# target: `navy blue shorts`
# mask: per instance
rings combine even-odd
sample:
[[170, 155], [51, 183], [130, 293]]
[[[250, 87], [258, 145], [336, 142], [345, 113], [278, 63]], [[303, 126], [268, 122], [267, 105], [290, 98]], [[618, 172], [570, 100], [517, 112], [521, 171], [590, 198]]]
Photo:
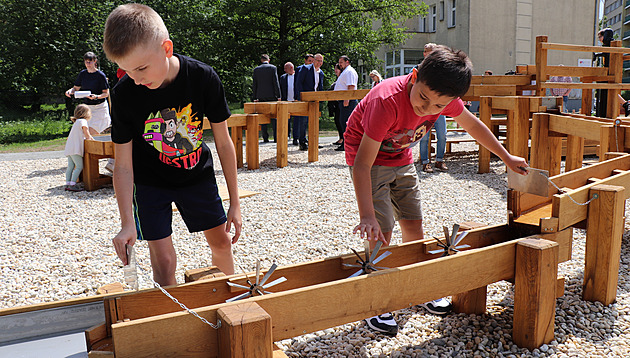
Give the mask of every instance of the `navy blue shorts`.
[[172, 203], [175, 203], [190, 233], [203, 231], [214, 228], [225, 223], [227, 219], [214, 177], [188, 187], [176, 188], [164, 188], [135, 184], [134, 189], [134, 216], [139, 240], [157, 240], [165, 238], [172, 234]]

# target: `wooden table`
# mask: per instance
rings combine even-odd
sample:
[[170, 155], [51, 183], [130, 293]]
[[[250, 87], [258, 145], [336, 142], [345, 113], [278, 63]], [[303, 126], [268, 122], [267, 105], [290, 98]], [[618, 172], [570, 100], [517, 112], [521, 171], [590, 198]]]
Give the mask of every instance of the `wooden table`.
[[84, 158], [83, 156], [84, 167], [82, 173], [83, 180], [86, 191], [93, 191], [112, 183], [112, 177], [110, 176], [99, 173], [99, 159], [106, 158], [114, 158], [115, 156], [113, 143], [110, 135], [96, 135], [93, 140], [86, 139], [84, 142]]

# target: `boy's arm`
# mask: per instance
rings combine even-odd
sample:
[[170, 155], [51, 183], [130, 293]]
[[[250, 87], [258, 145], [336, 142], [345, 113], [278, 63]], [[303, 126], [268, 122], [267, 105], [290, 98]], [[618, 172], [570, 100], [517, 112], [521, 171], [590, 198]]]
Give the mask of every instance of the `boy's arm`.
[[520, 157], [509, 154], [488, 128], [478, 118], [465, 108], [464, 108], [461, 114], [453, 119], [463, 127], [477, 142], [501, 158], [506, 165], [515, 172], [525, 175], [528, 171], [520, 169], [520, 167], [527, 168], [528, 166], [526, 160]]
[[230, 206], [227, 215], [226, 232], [229, 232], [233, 223], [235, 232], [232, 238], [232, 244], [236, 243], [241, 234], [242, 221], [240, 207], [240, 203], [237, 185], [237, 171], [236, 156], [234, 147], [228, 132], [227, 121], [217, 123], [211, 123], [215, 143], [230, 197]]
[[373, 203], [371, 177], [370, 172], [379, 150], [381, 143], [374, 140], [364, 134], [358, 149], [352, 169], [353, 173], [352, 177], [360, 216], [360, 224], [354, 228], [353, 233], [359, 232], [362, 239], [367, 235], [368, 240], [380, 240], [387, 244], [387, 243], [376, 218]]
[[132, 141], [124, 144], [114, 143], [116, 165], [113, 176], [113, 182], [121, 220], [121, 231], [114, 237], [113, 242], [117, 255], [122, 260], [123, 265], [127, 265], [127, 261], [126, 244], [132, 245], [135, 243], [137, 236], [135, 221], [133, 214], [132, 202], [133, 198], [133, 179], [132, 156]]

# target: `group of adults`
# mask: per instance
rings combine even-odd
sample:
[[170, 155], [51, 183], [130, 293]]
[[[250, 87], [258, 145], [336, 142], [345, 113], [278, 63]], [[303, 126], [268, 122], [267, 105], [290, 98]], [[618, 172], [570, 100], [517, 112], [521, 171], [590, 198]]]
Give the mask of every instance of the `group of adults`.
[[[319, 53], [314, 55], [309, 53], [304, 56], [304, 63], [295, 68], [293, 62], [285, 62], [284, 67], [284, 73], [279, 78], [276, 66], [272, 65], [267, 54], [261, 55], [261, 64], [253, 70], [253, 88], [252, 101], [257, 102], [282, 101], [299, 101], [303, 92], [323, 91], [325, 75], [321, 68], [324, 61], [323, 55]], [[343, 55], [338, 60], [334, 68], [336, 79], [327, 90], [354, 90], [358, 88], [358, 74], [352, 66], [349, 56]], [[344, 150], [343, 134], [346, 128], [347, 121], [358, 102], [355, 100], [329, 101], [328, 105], [329, 113], [334, 118], [339, 135], [339, 140], [333, 144], [338, 145], [335, 150], [340, 151]], [[309, 144], [306, 135], [308, 123], [308, 116], [291, 116], [289, 120], [289, 136], [292, 126], [293, 145], [299, 146], [299, 150], [306, 151]], [[269, 142], [268, 125], [261, 125], [263, 142]], [[275, 119], [272, 119], [272, 125], [274, 142], [277, 142]]]

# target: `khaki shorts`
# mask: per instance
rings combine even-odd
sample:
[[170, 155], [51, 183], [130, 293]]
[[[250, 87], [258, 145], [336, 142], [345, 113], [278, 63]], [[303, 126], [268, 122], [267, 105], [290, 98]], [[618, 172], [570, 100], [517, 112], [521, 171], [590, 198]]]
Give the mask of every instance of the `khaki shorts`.
[[[373, 203], [377, 221], [381, 227], [382, 232], [389, 232], [393, 231], [395, 221], [401, 220], [422, 220], [421, 203], [421, 196], [419, 188], [419, 181], [415, 167], [412, 163], [408, 165], [395, 167], [381, 166], [373, 166], [371, 170], [371, 178]], [[352, 176], [352, 167], [350, 167], [351, 178]]]

